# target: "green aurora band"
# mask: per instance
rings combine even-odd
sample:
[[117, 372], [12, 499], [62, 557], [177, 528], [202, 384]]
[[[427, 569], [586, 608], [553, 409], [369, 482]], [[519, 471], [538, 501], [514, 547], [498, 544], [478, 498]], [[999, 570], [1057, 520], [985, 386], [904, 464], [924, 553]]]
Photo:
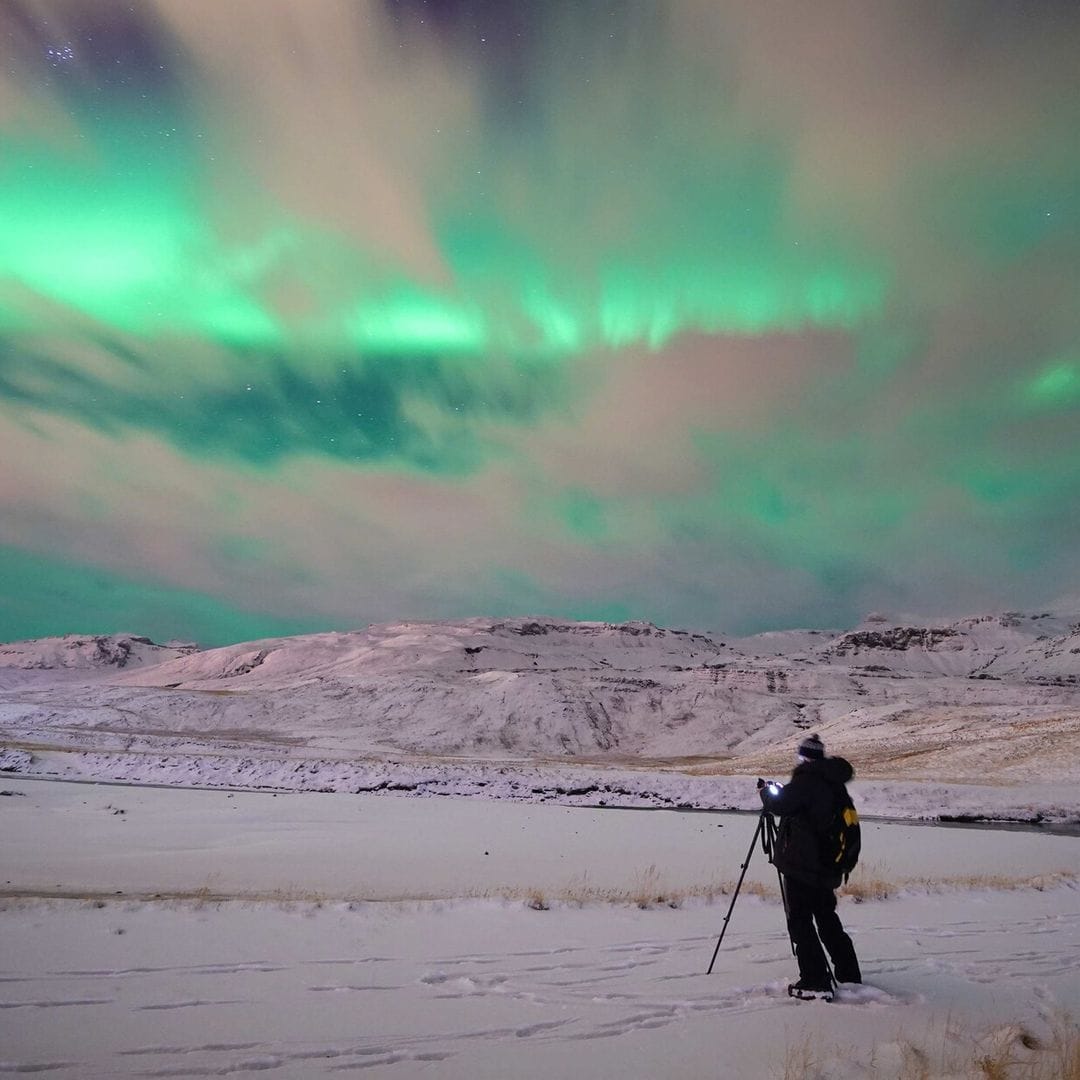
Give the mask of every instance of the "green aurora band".
[[[457, 599], [388, 594], [370, 613], [456, 615], [545, 605], [566, 615], [612, 611], [674, 623], [751, 629], [781, 622], [847, 620], [868, 600], [930, 602], [950, 560], [935, 561], [924, 597], [888, 557], [870, 558], [866, 548], [885, 532], [902, 545], [956, 545], [952, 558], [1007, 575], [1021, 592], [1043, 575], [1079, 571], [1063, 538], [1080, 523], [1076, 423], [1080, 402], [1080, 150], [1074, 136], [1080, 100], [1057, 93], [1053, 113], [1015, 145], [933, 154], [894, 170], [880, 219], [856, 175], [835, 197], [807, 196], [798, 111], [754, 110], [738, 97], [712, 51], [694, 49], [646, 8], [631, 3], [613, 24], [588, 13], [554, 20], [531, 58], [526, 104], [502, 112], [477, 57], [369, 4], [368, 35], [380, 49], [414, 47], [416, 71], [436, 53], [484, 105], [454, 113], [425, 88], [408, 100], [427, 156], [400, 174], [433, 255], [416, 259], [306, 210], [270, 184], [243, 131], [246, 115], [170, 20], [180, 9], [163, 1], [145, 30], [169, 71], [155, 80], [126, 53], [133, 75], [119, 82], [82, 59], [49, 63], [21, 30], [4, 59], [26, 93], [0, 120], [0, 434], [53, 418], [118, 441], [138, 434], [165, 442], [183, 458], [267, 477], [301, 459], [388, 477], [424, 477], [449, 485], [482, 480], [490, 469], [515, 468], [523, 491], [520, 522], [566, 548], [548, 571], [498, 558], [487, 587]], [[549, 474], [522, 446], [552, 423], [573, 425], [635, 365], [671, 366], [672, 379], [689, 378], [677, 358], [707, 339], [718, 355], [760, 339], [828, 361], [793, 401], [779, 398], [744, 422], [694, 413], [683, 431], [696, 488], [636, 494]], [[343, 616], [319, 589], [295, 617], [265, 581], [258, 595], [212, 601], [177, 578], [124, 586], [115, 566], [83, 572], [77, 531], [91, 525], [72, 507], [56, 531], [31, 542], [26, 528], [0, 531], [0, 573], [10, 604], [0, 635], [168, 625], [169, 634], [221, 641], [252, 628], [306, 628]], [[668, 594], [632, 585], [642, 559], [688, 563], [707, 576], [711, 550], [752, 551], [755, 572], [813, 581], [812, 595], [753, 604], [718, 581], [696, 600], [673, 578]], [[576, 585], [575, 555], [627, 562], [621, 585], [590, 595]], [[174, 599], [188, 621], [149, 616], [132, 598], [141, 592]], [[371, 153], [408, 162], [414, 135], [396, 142], [388, 121]], [[568, 26], [591, 42], [592, 64], [566, 67]], [[627, 35], [620, 61], [604, 68], [610, 25]], [[58, 596], [68, 596], [94, 626], [68, 626]], [[205, 525], [219, 545], [235, 528], [224, 518]], [[1016, 321], [985, 311], [1007, 296]], [[78, 579], [96, 574], [91, 600], [79, 599]], [[52, 598], [35, 615], [31, 581]], [[274, 81], [271, 56], [253, 69]], [[403, 84], [387, 76], [387, 98]]]

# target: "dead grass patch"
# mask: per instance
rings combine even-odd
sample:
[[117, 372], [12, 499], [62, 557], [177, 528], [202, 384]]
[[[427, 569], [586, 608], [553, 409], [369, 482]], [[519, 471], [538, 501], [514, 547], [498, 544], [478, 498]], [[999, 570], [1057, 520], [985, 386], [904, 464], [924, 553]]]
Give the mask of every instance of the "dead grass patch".
[[838, 889], [838, 896], [847, 897], [858, 903], [871, 900], [885, 900], [902, 891], [932, 894], [968, 890], [1013, 891], [1026, 890], [1045, 891], [1052, 888], [1076, 884], [1080, 878], [1075, 872], [1062, 870], [1054, 873], [1024, 876], [1011, 876], [1003, 874], [971, 874], [936, 877], [920, 877], [889, 880], [873, 862], [859, 865], [849, 881]]
[[[497, 898], [512, 901], [520, 901], [533, 910], [546, 911], [555, 905], [582, 906], [600, 904], [631, 906], [646, 909], [666, 907], [677, 908], [692, 900], [708, 903], [724, 896], [730, 896], [735, 883], [715, 880], [686, 886], [669, 886], [654, 863], [639, 870], [627, 886], [598, 885], [591, 882], [586, 872], [570, 879], [561, 887], [511, 887], [471, 891], [468, 898], [479, 899]], [[752, 883], [744, 883], [741, 893], [760, 896], [777, 896], [779, 891]]]
[[865, 1059], [866, 1075], [886, 1080], [1080, 1080], [1080, 1028], [1070, 1014], [1059, 1013], [1036, 1025], [1014, 1022], [979, 1032], [965, 1031], [949, 1018], [941, 1027], [931, 1027], [922, 1038], [914, 1038], [900, 1031], [892, 1041], [881, 1040], [862, 1054], [856, 1047], [825, 1046], [821, 1038], [810, 1035], [786, 1047], [784, 1059], [772, 1074], [780, 1080], [804, 1080], [809, 1077], [830, 1075], [833, 1065]]
[[[201, 908], [231, 903], [279, 905], [284, 908], [350, 903], [360, 904], [445, 902], [496, 899], [519, 902], [542, 912], [556, 905], [580, 906], [609, 904], [642, 908], [679, 908], [688, 903], [710, 904], [731, 898], [736, 881], [717, 879], [687, 884], [669, 884], [655, 863], [639, 869], [626, 885], [600, 885], [590, 881], [587, 871], [559, 886], [531, 885], [468, 889], [455, 895], [427, 893], [365, 896], [353, 893], [329, 893], [294, 885], [266, 891], [228, 890], [211, 878], [196, 887], [181, 890], [110, 892], [95, 890], [0, 887], [0, 910], [27, 904], [54, 901], [73, 901], [98, 907], [121, 903], [153, 903]], [[1017, 891], [1027, 889], [1040, 891], [1079, 884], [1080, 876], [1070, 871], [1025, 877], [1001, 875], [964, 875], [938, 879], [924, 878], [889, 880], [870, 863], [858, 869], [849, 882], [838, 890], [838, 896], [856, 903], [886, 900], [901, 892], [930, 894], [968, 890]], [[744, 880], [739, 895], [779, 903], [779, 887], [775, 876], [765, 881]]]
[[897, 886], [881, 877], [868, 875], [863, 875], [844, 884], [838, 891], [838, 895], [851, 898], [854, 902], [859, 903], [870, 900], [884, 900], [895, 894]]

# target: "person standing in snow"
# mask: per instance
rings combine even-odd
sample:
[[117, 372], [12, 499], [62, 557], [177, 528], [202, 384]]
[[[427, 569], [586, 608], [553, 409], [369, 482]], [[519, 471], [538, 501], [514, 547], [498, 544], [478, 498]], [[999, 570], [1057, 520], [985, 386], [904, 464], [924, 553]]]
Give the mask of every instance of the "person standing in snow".
[[828, 864], [824, 842], [837, 805], [848, 801], [846, 785], [854, 775], [851, 764], [842, 757], [826, 757], [823, 741], [813, 733], [799, 744], [797, 762], [790, 781], [784, 786], [758, 784], [764, 809], [780, 818], [772, 862], [783, 875], [787, 902], [787, 923], [799, 967], [799, 980], [789, 990], [795, 996], [831, 995], [827, 963], [822, 946], [829, 952], [837, 983], [860, 983], [861, 973], [854, 947], [836, 912], [835, 890], [841, 883], [841, 875]]

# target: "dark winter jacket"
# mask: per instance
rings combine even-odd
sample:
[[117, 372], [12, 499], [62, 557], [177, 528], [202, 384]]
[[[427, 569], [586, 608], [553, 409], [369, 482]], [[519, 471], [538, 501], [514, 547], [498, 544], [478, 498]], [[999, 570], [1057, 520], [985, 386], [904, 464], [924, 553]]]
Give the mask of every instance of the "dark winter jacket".
[[809, 885], [822, 888], [837, 888], [841, 883], [841, 877], [828, 863], [823, 841], [836, 808], [847, 795], [845, 786], [854, 776], [850, 763], [839, 756], [801, 762], [794, 770], [790, 781], [772, 796], [767, 787], [761, 788], [761, 799], [766, 810], [780, 817], [773, 857], [773, 862], [781, 872]]

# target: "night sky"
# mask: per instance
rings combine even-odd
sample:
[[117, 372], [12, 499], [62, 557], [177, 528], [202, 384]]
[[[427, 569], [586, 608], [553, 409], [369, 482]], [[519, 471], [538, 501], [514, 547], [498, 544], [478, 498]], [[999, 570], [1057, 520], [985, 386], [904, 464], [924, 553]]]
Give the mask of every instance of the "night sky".
[[216, 642], [398, 620], [530, 613], [742, 632], [774, 627], [851, 625], [869, 610], [938, 614], [1039, 607], [1080, 588], [1080, 5], [1020, 0], [665, 0], [0, 0], [0, 640], [67, 632], [125, 631]]

